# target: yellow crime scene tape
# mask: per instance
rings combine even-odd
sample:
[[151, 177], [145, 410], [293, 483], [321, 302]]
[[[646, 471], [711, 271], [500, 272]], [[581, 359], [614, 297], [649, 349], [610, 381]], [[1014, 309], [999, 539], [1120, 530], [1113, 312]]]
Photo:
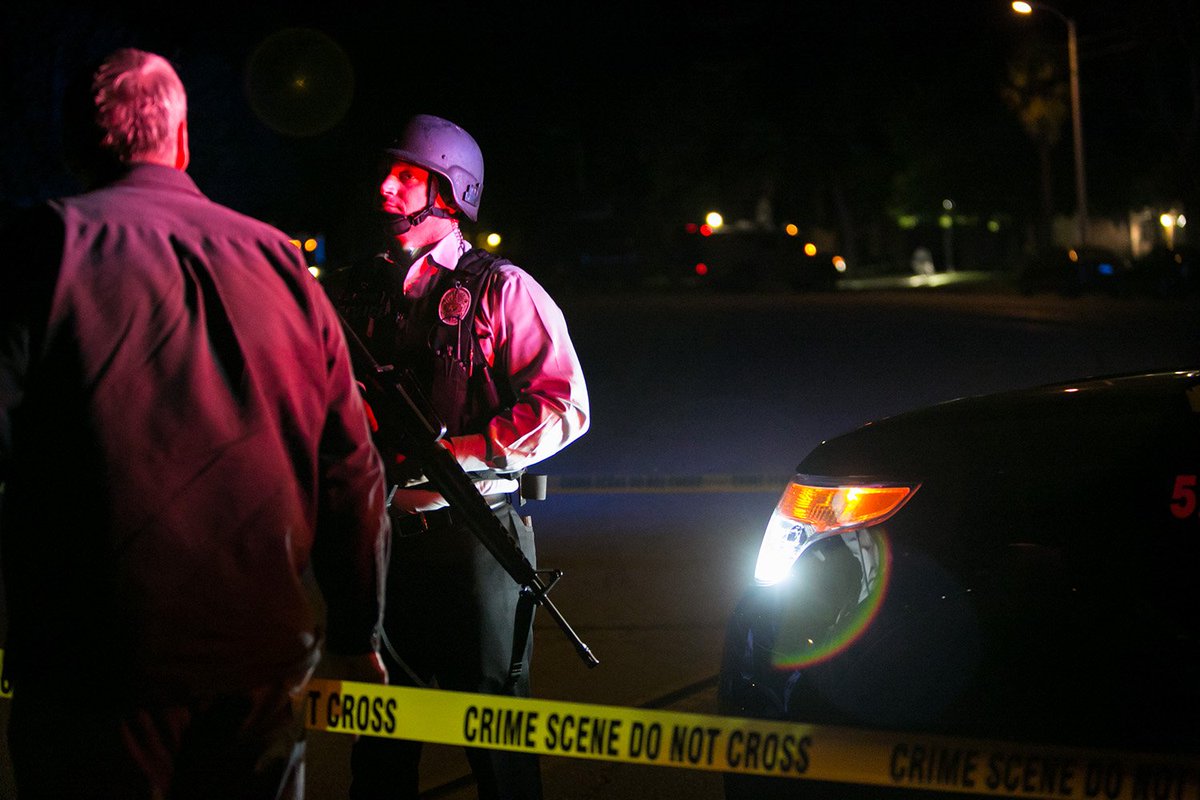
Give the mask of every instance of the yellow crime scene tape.
[[308, 729], [637, 764], [825, 781], [1000, 796], [1118, 800], [1200, 800], [1200, 756], [1171, 756], [1031, 745], [689, 713], [323, 680], [312, 681], [304, 703]]
[[[888, 787], [997, 796], [1091, 800], [1200, 800], [1200, 755], [1145, 754], [970, 739], [549, 700], [507, 697], [323, 679], [311, 680], [302, 699], [305, 724], [309, 730], [637, 764]], [[0, 685], [0, 696], [11, 696], [10, 687]]]

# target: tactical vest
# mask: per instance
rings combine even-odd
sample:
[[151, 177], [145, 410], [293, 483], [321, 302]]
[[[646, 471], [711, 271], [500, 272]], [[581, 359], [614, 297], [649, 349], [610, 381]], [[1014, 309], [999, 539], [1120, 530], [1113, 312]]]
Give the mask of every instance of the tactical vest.
[[370, 264], [354, 269], [337, 281], [343, 284], [332, 292], [336, 306], [379, 363], [410, 372], [418, 385], [424, 389], [432, 407], [451, 436], [482, 432], [489, 420], [516, 400], [507, 380], [496, 382], [476, 337], [474, 322], [481, 301], [500, 265], [512, 262], [478, 248], [465, 253], [454, 270], [438, 268], [430, 287], [419, 297], [411, 300], [403, 295], [403, 270], [384, 255], [376, 256]]

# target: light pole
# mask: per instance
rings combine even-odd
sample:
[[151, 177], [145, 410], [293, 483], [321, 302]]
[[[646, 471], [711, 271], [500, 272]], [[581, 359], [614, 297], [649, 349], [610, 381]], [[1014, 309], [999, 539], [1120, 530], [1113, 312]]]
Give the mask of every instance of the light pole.
[[1068, 54], [1073, 134], [1077, 207], [1077, 234], [1078, 246], [1083, 246], [1087, 244], [1088, 222], [1087, 201], [1082, 130], [1076, 26], [1074, 21], [1052, 6], [1039, 2], [1026, 2], [1022, 0], [1016, 0], [1012, 5], [1013, 10], [1022, 14], [1031, 14], [1034, 10], [1051, 12], [1066, 24], [1068, 38]]

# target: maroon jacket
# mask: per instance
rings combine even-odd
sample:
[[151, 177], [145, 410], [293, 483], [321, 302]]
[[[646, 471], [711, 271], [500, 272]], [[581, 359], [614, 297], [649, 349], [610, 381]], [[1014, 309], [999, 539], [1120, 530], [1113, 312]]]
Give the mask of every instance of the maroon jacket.
[[9, 613], [8, 668], [16, 686], [44, 681], [166, 697], [203, 695], [273, 682], [309, 668], [319, 654], [323, 599], [328, 606], [327, 647], [341, 653], [369, 652], [381, 612], [382, 552], [388, 532], [383, 478], [336, 315], [299, 253], [280, 231], [207, 200], [185, 173], [165, 167], [138, 164], [110, 187], [53, 203], [14, 233], [26, 243], [0, 267], [0, 480], [5, 481], [0, 555]]

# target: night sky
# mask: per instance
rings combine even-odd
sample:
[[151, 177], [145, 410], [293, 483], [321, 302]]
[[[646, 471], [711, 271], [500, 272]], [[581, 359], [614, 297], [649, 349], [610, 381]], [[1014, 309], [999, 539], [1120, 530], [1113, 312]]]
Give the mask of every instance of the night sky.
[[[1066, 26], [1048, 12], [1020, 18], [1001, 0], [589, 4], [352, 2], [307, 5], [268, 0], [240, 4], [120, 4], [8, 3], [3, 13], [2, 200], [8, 208], [78, 189], [58, 157], [57, 98], [72, 69], [118, 46], [140, 46], [171, 58], [189, 91], [193, 176], [208, 196], [289, 230], [323, 232], [331, 260], [355, 259], [379, 245], [369, 222], [380, 149], [410, 113], [436, 113], [473, 132], [484, 152], [487, 169], [479, 231], [497, 229], [518, 258], [569, 267], [586, 251], [655, 251], [671, 232], [713, 207], [730, 219], [753, 218], [766, 199], [774, 218], [836, 229], [852, 219], [868, 252], [867, 231], [900, 214], [931, 215], [946, 196], [968, 213], [1021, 222], [1037, 215], [1040, 202], [1038, 151], [1001, 95], [1010, 63], [1022, 53], [1039, 52], [1058, 64], [1060, 85], [1065, 85]], [[1085, 147], [1093, 215], [1147, 204], [1197, 202], [1200, 108], [1199, 4], [1180, 0], [1063, 2], [1055, 6], [1076, 19], [1080, 37]], [[1074, 203], [1069, 120], [1050, 153], [1055, 210], [1069, 213]]]

